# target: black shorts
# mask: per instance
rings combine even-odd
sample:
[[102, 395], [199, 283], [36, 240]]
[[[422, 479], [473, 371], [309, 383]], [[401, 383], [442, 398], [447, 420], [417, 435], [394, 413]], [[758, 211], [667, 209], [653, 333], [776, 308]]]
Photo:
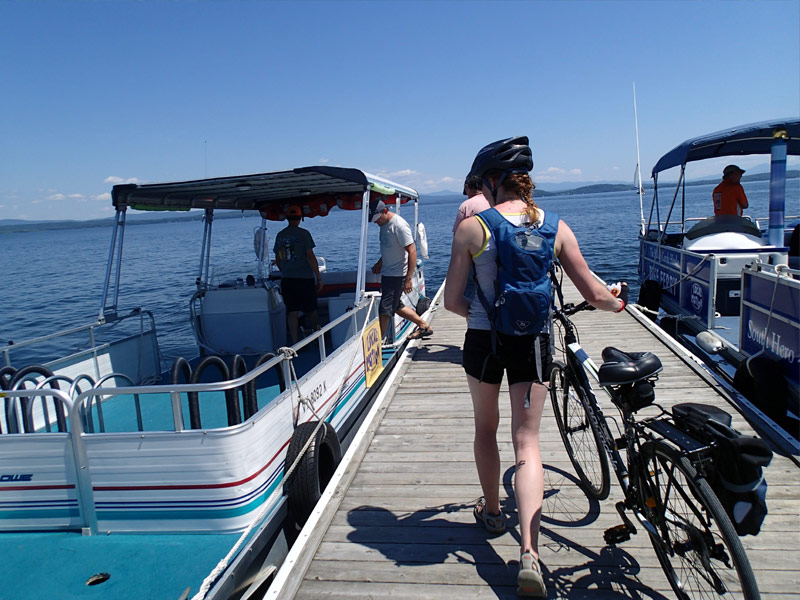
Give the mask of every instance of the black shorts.
[[317, 310], [317, 300], [316, 279], [286, 278], [281, 278], [281, 290], [286, 308], [287, 312], [300, 312], [309, 313]]
[[405, 276], [383, 276], [381, 279], [381, 298], [379, 306], [379, 315], [394, 315], [401, 304]]
[[[507, 375], [509, 384], [524, 382], [548, 381], [552, 359], [549, 346], [549, 334], [514, 336], [499, 334], [499, 342], [496, 356], [492, 354], [492, 332], [488, 330], [467, 329], [465, 338], [462, 363], [466, 373], [484, 383], [501, 384], [504, 370]], [[545, 375], [544, 379], [540, 379], [537, 369], [534, 343], [538, 337], [540, 342], [542, 369]]]

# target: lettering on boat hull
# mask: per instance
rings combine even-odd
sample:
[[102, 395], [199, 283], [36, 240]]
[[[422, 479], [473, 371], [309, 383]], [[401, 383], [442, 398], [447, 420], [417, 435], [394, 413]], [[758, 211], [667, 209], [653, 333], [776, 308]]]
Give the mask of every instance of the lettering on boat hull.
[[32, 481], [33, 477], [33, 474], [2, 474], [0, 477], [0, 482], [11, 482]]
[[782, 342], [782, 337], [777, 331], [768, 331], [766, 327], [762, 328], [757, 326], [752, 320], [748, 320], [747, 339], [752, 341], [761, 346], [763, 346], [766, 351], [791, 364], [795, 362], [795, 350]]

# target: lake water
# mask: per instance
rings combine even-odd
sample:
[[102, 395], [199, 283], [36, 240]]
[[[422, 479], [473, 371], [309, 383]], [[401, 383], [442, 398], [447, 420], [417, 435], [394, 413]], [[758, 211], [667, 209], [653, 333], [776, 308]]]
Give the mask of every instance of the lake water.
[[[0, 246], [5, 294], [0, 306], [0, 346], [11, 340], [19, 341], [95, 320], [99, 314], [104, 274], [111, 237], [110, 227], [0, 235]], [[203, 225], [200, 221], [129, 226], [126, 234], [119, 306], [121, 314], [136, 306], [154, 312], [162, 351], [170, 364], [176, 356], [195, 356], [196, 347], [189, 320], [189, 300], [195, 290]], [[607, 281], [628, 280], [635, 296], [640, 212], [637, 194], [630, 192], [573, 196], [553, 196], [536, 200], [544, 210], [556, 210], [575, 232], [590, 268]], [[326, 258], [329, 271], [356, 269], [359, 213], [335, 210], [327, 217], [306, 220], [303, 225], [311, 232], [317, 245], [316, 253]], [[444, 280], [450, 255], [451, 229], [458, 203], [436, 203], [423, 199], [418, 210], [428, 232], [430, 258], [424, 264], [428, 293], [431, 298]], [[253, 230], [261, 223], [258, 217], [214, 221], [212, 264], [240, 263], [254, 269]], [[703, 217], [711, 214], [711, 185], [687, 187], [687, 217]], [[768, 216], [768, 181], [745, 184], [751, 207], [746, 214]], [[787, 214], [800, 215], [800, 180], [794, 179], [787, 184]], [[378, 258], [378, 226], [370, 225], [369, 266]], [[673, 191], [666, 186], [660, 193], [662, 205], [668, 207]], [[268, 222], [271, 241], [284, 224]], [[400, 212], [411, 222], [414, 212], [406, 205]], [[651, 200], [645, 198], [645, 218]]]

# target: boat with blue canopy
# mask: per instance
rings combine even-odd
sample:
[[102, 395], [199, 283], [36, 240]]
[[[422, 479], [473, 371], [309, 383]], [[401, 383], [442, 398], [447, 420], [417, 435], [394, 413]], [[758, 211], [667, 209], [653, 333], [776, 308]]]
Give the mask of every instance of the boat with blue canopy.
[[[260, 598], [341, 459], [374, 397], [408, 341], [413, 325], [396, 315], [382, 337], [378, 322], [379, 278], [367, 269], [367, 243], [371, 212], [380, 200], [399, 213], [410, 209], [418, 248], [426, 246], [416, 190], [356, 169], [315, 166], [284, 171], [159, 184], [114, 185], [111, 196], [116, 213], [97, 321], [0, 347], [0, 547], [10, 572], [20, 575], [4, 582], [4, 596], [19, 598], [211, 599]], [[202, 239], [196, 278], [181, 291], [198, 348], [194, 356], [162, 356], [154, 314], [140, 307], [118, 307], [128, 211], [197, 211], [204, 213], [197, 232]], [[304, 218], [326, 218], [332, 211], [351, 210], [360, 215], [357, 231], [343, 231], [341, 249], [351, 249], [352, 267], [336, 270], [321, 257], [322, 290], [316, 302], [320, 328], [288, 346], [286, 311], [280, 291], [280, 275], [270, 256], [269, 224], [284, 220], [290, 206], [300, 207]], [[213, 223], [220, 210], [261, 216], [253, 232], [254, 258], [234, 272], [216, 260], [215, 250], [230, 240], [212, 240]], [[422, 261], [418, 260], [411, 292], [403, 296], [404, 303], [422, 313], [428, 309]], [[61, 348], [57, 357], [40, 358], [39, 347]]]
[[[786, 199], [787, 156], [800, 156], [800, 118], [770, 120], [736, 127], [687, 140], [662, 156], [653, 168], [654, 192], [648, 216], [641, 215], [639, 277], [641, 288], [639, 304], [653, 311], [660, 325], [710, 368], [722, 385], [733, 391], [746, 415], [760, 432], [783, 451], [800, 454], [800, 402], [798, 396], [800, 369], [800, 216], [800, 198]], [[770, 155], [769, 215], [755, 216], [720, 215], [697, 219], [687, 218], [685, 210], [686, 167], [689, 163], [721, 157], [748, 155]], [[659, 175], [672, 168], [681, 169], [673, 194], [660, 194]]]

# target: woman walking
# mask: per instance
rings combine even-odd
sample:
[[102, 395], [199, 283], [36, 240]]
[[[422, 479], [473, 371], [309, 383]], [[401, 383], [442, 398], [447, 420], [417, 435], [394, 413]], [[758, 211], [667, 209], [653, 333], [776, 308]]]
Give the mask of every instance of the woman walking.
[[[496, 435], [499, 421], [499, 391], [504, 371], [508, 378], [512, 415], [511, 430], [516, 463], [514, 487], [520, 527], [521, 548], [518, 595], [547, 597], [539, 563], [538, 537], [542, 506], [544, 478], [539, 449], [539, 429], [547, 390], [545, 386], [552, 357], [549, 350], [549, 327], [523, 335], [510, 335], [493, 330], [493, 316], [498, 275], [498, 244], [507, 244], [508, 240], [495, 234], [490, 211], [497, 210], [503, 218], [522, 231], [535, 231], [547, 255], [547, 265], [556, 257], [583, 297], [596, 308], [617, 312], [624, 310], [627, 287], [624, 283], [622, 298], [615, 297], [592, 275], [571, 229], [555, 215], [548, 217], [532, 200], [533, 183], [529, 175], [533, 167], [532, 153], [525, 136], [497, 141], [484, 147], [476, 157], [469, 175], [481, 177], [483, 194], [494, 208], [462, 221], [455, 234], [444, 296], [445, 308], [468, 319], [468, 327], [463, 348], [463, 363], [473, 404], [475, 429], [474, 454], [483, 495], [474, 508], [475, 519], [491, 533], [501, 533], [506, 529], [499, 498], [501, 467]], [[469, 272], [474, 269], [479, 292], [471, 301], [463, 296]], [[536, 315], [514, 315], [515, 319], [535, 321]]]

